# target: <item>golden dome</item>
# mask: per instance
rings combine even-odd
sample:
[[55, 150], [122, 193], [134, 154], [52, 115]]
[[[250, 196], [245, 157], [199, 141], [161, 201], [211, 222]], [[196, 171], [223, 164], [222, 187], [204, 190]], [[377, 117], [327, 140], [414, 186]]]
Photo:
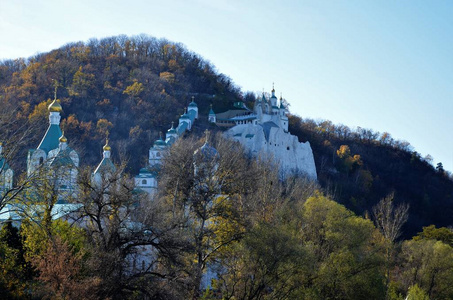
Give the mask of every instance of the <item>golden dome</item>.
[[61, 137], [59, 138], [59, 142], [62, 143], [67, 143], [67, 139], [64, 135], [64, 132], [63, 132]]
[[62, 111], [62, 107], [59, 102], [55, 99], [48, 107], [48, 110], [51, 112], [60, 112]]
[[108, 144], [108, 139], [106, 139], [106, 143], [103, 147], [103, 150], [106, 151], [111, 151], [111, 148]]

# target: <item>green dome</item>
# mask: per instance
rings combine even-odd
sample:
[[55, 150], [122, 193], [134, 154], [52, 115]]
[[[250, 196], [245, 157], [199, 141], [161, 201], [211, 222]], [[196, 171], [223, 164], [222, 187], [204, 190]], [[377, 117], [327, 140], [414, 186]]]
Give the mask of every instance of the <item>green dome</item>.
[[147, 174], [152, 173], [146, 168], [141, 168], [139, 172], [141, 174], [145, 174], [146, 173]]
[[159, 139], [155, 141], [154, 146], [166, 146], [166, 143], [161, 139]]

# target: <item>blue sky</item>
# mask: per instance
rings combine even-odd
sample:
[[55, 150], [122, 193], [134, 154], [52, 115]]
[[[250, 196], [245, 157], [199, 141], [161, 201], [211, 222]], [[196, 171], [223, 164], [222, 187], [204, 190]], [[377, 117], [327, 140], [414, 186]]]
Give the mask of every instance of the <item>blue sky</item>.
[[430, 153], [434, 158], [433, 163], [442, 162], [447, 170], [453, 171], [453, 1], [265, 1], [213, 0], [119, 1], [57, 0], [53, 1], [17, 0], [0, 0], [0, 59], [26, 57], [57, 48], [67, 43], [122, 34], [130, 35], [145, 34], [182, 43], [214, 64], [219, 72], [226, 74], [245, 91], [269, 91], [275, 81], [275, 90], [290, 102], [292, 113], [316, 119], [326, 119], [353, 127], [358, 126], [392, 134], [394, 138], [408, 141], [424, 156]]

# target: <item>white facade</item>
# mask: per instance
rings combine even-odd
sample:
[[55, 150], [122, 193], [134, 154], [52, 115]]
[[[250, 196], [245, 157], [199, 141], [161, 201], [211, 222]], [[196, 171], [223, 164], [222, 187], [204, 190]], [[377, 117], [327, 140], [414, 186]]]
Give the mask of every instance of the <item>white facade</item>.
[[152, 195], [157, 188], [157, 173], [164, 154], [168, 147], [169, 147], [182, 135], [188, 130], [191, 130], [192, 125], [198, 117], [198, 109], [197, 105], [194, 101], [194, 97], [192, 97], [192, 101], [186, 109], [184, 114], [180, 116], [178, 125], [175, 129], [173, 122], [171, 128], [165, 133], [165, 141], [161, 137], [155, 141], [153, 145], [149, 150], [149, 154], [148, 165], [144, 168], [141, 169], [138, 175], [134, 177], [135, 187]]
[[316, 180], [317, 176], [313, 153], [309, 143], [310, 142], [300, 143], [297, 137], [288, 133], [288, 123], [287, 110], [281, 97], [279, 103], [275, 96], [275, 92], [273, 89], [270, 99], [266, 99], [264, 96], [256, 101], [253, 114], [254, 122], [246, 122], [238, 123], [227, 131], [225, 135], [238, 141], [255, 156], [260, 156], [269, 157], [275, 160], [279, 164], [283, 174], [289, 174], [294, 172], [304, 174], [309, 178]]
[[157, 180], [156, 175], [147, 169], [146, 168], [142, 168], [137, 176], [134, 177], [135, 185], [138, 188], [148, 193], [148, 194], [152, 194], [156, 191], [157, 187]]
[[195, 120], [196, 119], [198, 119], [198, 109], [197, 105], [194, 101], [194, 97], [192, 97], [192, 100], [188, 107], [188, 112], [189, 114], [192, 110], [194, 113]]
[[59, 192], [59, 196], [63, 201], [68, 196], [75, 196], [77, 188], [77, 181], [79, 162], [79, 157], [76, 151], [68, 147], [66, 138], [62, 135], [58, 148], [50, 151], [46, 162], [46, 168], [50, 178], [54, 178], [55, 182], [54, 181], [55, 186]]
[[116, 168], [111, 160], [111, 148], [108, 143], [108, 139], [107, 137], [106, 142], [106, 143], [103, 147], [103, 157], [101, 161], [94, 171], [92, 175], [92, 182], [98, 186], [101, 186], [103, 181], [104, 180], [108, 179], [116, 170]]

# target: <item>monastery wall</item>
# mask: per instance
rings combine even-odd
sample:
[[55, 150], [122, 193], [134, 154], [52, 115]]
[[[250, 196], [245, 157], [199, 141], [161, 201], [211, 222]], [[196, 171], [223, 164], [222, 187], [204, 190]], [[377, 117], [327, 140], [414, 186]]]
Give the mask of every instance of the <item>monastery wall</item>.
[[272, 158], [279, 163], [282, 172], [287, 175], [293, 172], [303, 173], [310, 179], [316, 180], [317, 176], [313, 153], [309, 142], [300, 143], [297, 137], [286, 132], [272, 122], [267, 122], [262, 124], [248, 124], [236, 125], [228, 130], [225, 135], [238, 141], [255, 156], [264, 155]]

